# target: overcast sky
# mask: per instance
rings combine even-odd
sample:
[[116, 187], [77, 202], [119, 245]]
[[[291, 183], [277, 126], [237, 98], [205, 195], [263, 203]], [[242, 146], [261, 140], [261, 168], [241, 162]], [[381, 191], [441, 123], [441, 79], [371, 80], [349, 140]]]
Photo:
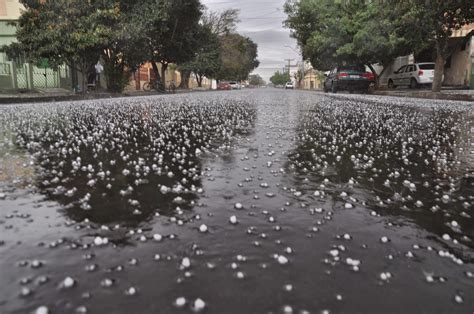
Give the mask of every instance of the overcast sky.
[[287, 45], [298, 51], [296, 41], [290, 37], [290, 30], [282, 26], [286, 16], [283, 10], [283, 6], [286, 0], [200, 0], [209, 10], [220, 11], [230, 8], [240, 9], [240, 22], [238, 25], [238, 33], [249, 37], [258, 44], [258, 49], [260, 65], [254, 72], [259, 74], [268, 82], [270, 77], [275, 71], [280, 70], [284, 67], [285, 63], [284, 59], [294, 59], [293, 64], [300, 60], [301, 56], [296, 52], [284, 46]]

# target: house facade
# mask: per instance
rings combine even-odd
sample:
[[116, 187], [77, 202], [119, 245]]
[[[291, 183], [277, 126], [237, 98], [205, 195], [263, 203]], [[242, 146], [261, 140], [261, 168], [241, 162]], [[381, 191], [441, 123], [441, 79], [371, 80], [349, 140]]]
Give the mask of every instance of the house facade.
[[[34, 64], [27, 62], [24, 57], [20, 56], [12, 60], [4, 53], [0, 53], [0, 90], [5, 91], [15, 91], [39, 89], [62, 88], [72, 89], [71, 75], [68, 67], [62, 66], [56, 70], [49, 67], [46, 60], [40, 64]], [[18, 0], [0, 0], [0, 46], [11, 44], [12, 42], [16, 41], [16, 28], [10, 24], [19, 18], [21, 13], [22, 7]]]

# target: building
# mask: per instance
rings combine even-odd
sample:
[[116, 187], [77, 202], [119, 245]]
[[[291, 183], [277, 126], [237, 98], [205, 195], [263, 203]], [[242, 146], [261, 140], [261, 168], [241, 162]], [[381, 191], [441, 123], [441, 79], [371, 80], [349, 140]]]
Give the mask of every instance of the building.
[[304, 74], [305, 72], [304, 78], [301, 83], [302, 86], [300, 86], [301, 89], [310, 90], [321, 90], [323, 85], [324, 79], [324, 75], [319, 71], [314, 69], [311, 64], [310, 62], [305, 62], [304, 67]]
[[[69, 67], [63, 66], [56, 70], [49, 68], [46, 60], [40, 64], [33, 64], [26, 61], [21, 55], [11, 61], [5, 53], [0, 53], [0, 90], [5, 91], [31, 90], [36, 89], [65, 88], [72, 89], [72, 83]], [[9, 24], [18, 19], [21, 13], [22, 7], [18, 0], [0, 0], [0, 46], [7, 45], [16, 40], [16, 28]]]

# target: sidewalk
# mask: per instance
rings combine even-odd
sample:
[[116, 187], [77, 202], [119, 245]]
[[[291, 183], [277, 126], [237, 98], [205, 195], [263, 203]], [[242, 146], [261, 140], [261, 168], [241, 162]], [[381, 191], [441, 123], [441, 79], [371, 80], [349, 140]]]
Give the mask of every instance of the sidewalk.
[[[154, 91], [147, 92], [143, 91], [128, 91], [121, 93], [112, 93], [104, 91], [98, 92], [91, 92], [84, 94], [77, 94], [71, 91], [63, 89], [50, 89], [46, 90], [40, 90], [36, 92], [18, 93], [0, 93], [0, 104], [32, 103], [46, 102], [67, 101], [87, 100], [98, 99], [124, 97], [151, 96], [149, 95], [167, 95], [170, 93], [161, 93]], [[192, 90], [176, 90], [176, 94], [195, 92]]]
[[429, 99], [453, 100], [458, 101], [474, 101], [474, 90], [443, 89], [440, 93], [435, 93], [428, 89], [420, 89], [416, 90], [408, 89], [396, 89], [392, 90], [377, 90], [372, 92], [373, 95], [404, 97], [420, 98]]

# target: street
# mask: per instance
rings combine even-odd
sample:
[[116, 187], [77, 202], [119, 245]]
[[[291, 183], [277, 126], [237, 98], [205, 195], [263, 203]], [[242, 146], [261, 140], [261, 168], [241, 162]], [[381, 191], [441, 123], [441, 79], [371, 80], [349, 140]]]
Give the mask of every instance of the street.
[[0, 109], [0, 313], [252, 313], [471, 313], [474, 309], [474, 139], [474, 114], [472, 103], [347, 94], [333, 94], [266, 88], [231, 91], [5, 106]]

